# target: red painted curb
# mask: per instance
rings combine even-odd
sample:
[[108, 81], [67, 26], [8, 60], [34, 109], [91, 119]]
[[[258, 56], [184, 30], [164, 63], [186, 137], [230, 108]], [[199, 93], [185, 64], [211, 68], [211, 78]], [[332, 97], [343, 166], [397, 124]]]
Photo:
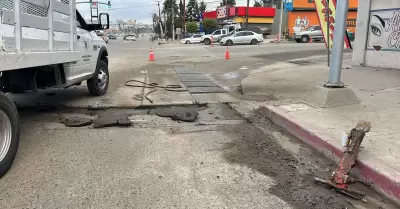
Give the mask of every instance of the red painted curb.
[[[298, 119], [273, 106], [261, 106], [259, 110], [261, 114], [262, 114], [273, 122], [298, 138], [310, 146], [323, 153], [327, 157], [332, 159], [332, 156], [337, 163], [343, 154], [344, 149], [339, 148], [329, 143], [328, 140], [324, 140], [324, 138], [329, 140], [329, 136], [319, 136], [315, 134], [310, 131], [305, 127], [301, 126]], [[400, 204], [400, 182], [397, 182], [389, 177], [376, 170], [365, 163], [365, 162], [357, 160], [356, 166], [355, 168], [359, 176], [363, 179], [373, 180], [373, 188], [398, 204]]]

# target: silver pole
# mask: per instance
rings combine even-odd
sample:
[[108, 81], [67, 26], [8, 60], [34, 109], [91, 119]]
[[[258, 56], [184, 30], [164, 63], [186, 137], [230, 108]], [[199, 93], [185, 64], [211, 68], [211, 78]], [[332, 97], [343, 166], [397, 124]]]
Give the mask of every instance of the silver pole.
[[280, 12], [280, 16], [279, 29], [279, 36], [278, 34], [279, 40], [277, 40], [277, 44], [278, 43], [281, 41], [282, 29], [283, 13], [284, 2], [285, 1], [281, 0]]
[[332, 51], [332, 57], [330, 63], [329, 80], [325, 84], [325, 86], [330, 87], [344, 87], [344, 84], [340, 80], [343, 55], [344, 44], [344, 40], [346, 29], [346, 24], [348, 9], [348, 0], [341, 0], [337, 2], [335, 22], [334, 39], [333, 41], [334, 43]]

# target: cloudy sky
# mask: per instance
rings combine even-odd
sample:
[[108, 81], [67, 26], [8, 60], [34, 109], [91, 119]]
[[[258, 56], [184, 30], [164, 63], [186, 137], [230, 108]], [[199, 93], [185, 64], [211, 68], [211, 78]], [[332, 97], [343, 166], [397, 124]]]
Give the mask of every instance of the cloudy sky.
[[[135, 20], [138, 22], [147, 23], [151, 23], [151, 14], [158, 11], [156, 0], [110, 0], [112, 6], [110, 10], [108, 9], [107, 5], [99, 5], [99, 12], [109, 12], [111, 20], [120, 20], [118, 19], [127, 20]], [[90, 18], [90, 13], [89, 4], [78, 4], [77, 7], [86, 20]], [[216, 8], [221, 0], [204, 0], [207, 4], [207, 9], [211, 10]], [[236, 0], [237, 6], [245, 6], [247, 1], [245, 0]], [[100, 0], [99, 2], [107, 3], [107, 0]], [[254, 0], [250, 0], [250, 5], [253, 5]], [[160, 5], [162, 5], [163, 0], [159, 0], [161, 1]], [[85, 0], [77, 0], [77, 2], [83, 1]], [[186, 0], [186, 4], [187, 2], [190, 0]], [[179, 0], [176, 1], [179, 2]]]

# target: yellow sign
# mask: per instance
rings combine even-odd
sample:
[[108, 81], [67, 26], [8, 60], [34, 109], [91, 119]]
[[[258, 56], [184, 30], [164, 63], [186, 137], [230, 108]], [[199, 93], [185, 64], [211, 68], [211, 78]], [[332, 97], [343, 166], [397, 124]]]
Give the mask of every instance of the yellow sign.
[[[328, 0], [315, 0], [314, 2], [319, 20], [325, 40], [326, 46], [328, 47], [327, 41], [328, 39], [326, 38], [329, 38], [329, 48], [332, 49], [333, 43], [333, 37], [335, 26], [336, 4], [336, 0], [329, 0], [329, 7], [328, 4]], [[350, 43], [347, 34], [346, 34], [344, 38], [345, 38], [345, 47], [350, 48]]]

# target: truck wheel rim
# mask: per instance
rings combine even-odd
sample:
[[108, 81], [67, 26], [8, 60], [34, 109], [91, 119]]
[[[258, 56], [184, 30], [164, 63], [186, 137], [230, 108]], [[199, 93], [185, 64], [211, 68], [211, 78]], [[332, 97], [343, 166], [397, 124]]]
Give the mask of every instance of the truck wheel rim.
[[4, 159], [8, 152], [11, 144], [12, 134], [12, 128], [10, 120], [6, 113], [2, 110], [0, 110], [0, 163]]
[[98, 83], [99, 89], [104, 89], [107, 84], [108, 78], [108, 77], [104, 70], [102, 69], [99, 70], [98, 79]]

